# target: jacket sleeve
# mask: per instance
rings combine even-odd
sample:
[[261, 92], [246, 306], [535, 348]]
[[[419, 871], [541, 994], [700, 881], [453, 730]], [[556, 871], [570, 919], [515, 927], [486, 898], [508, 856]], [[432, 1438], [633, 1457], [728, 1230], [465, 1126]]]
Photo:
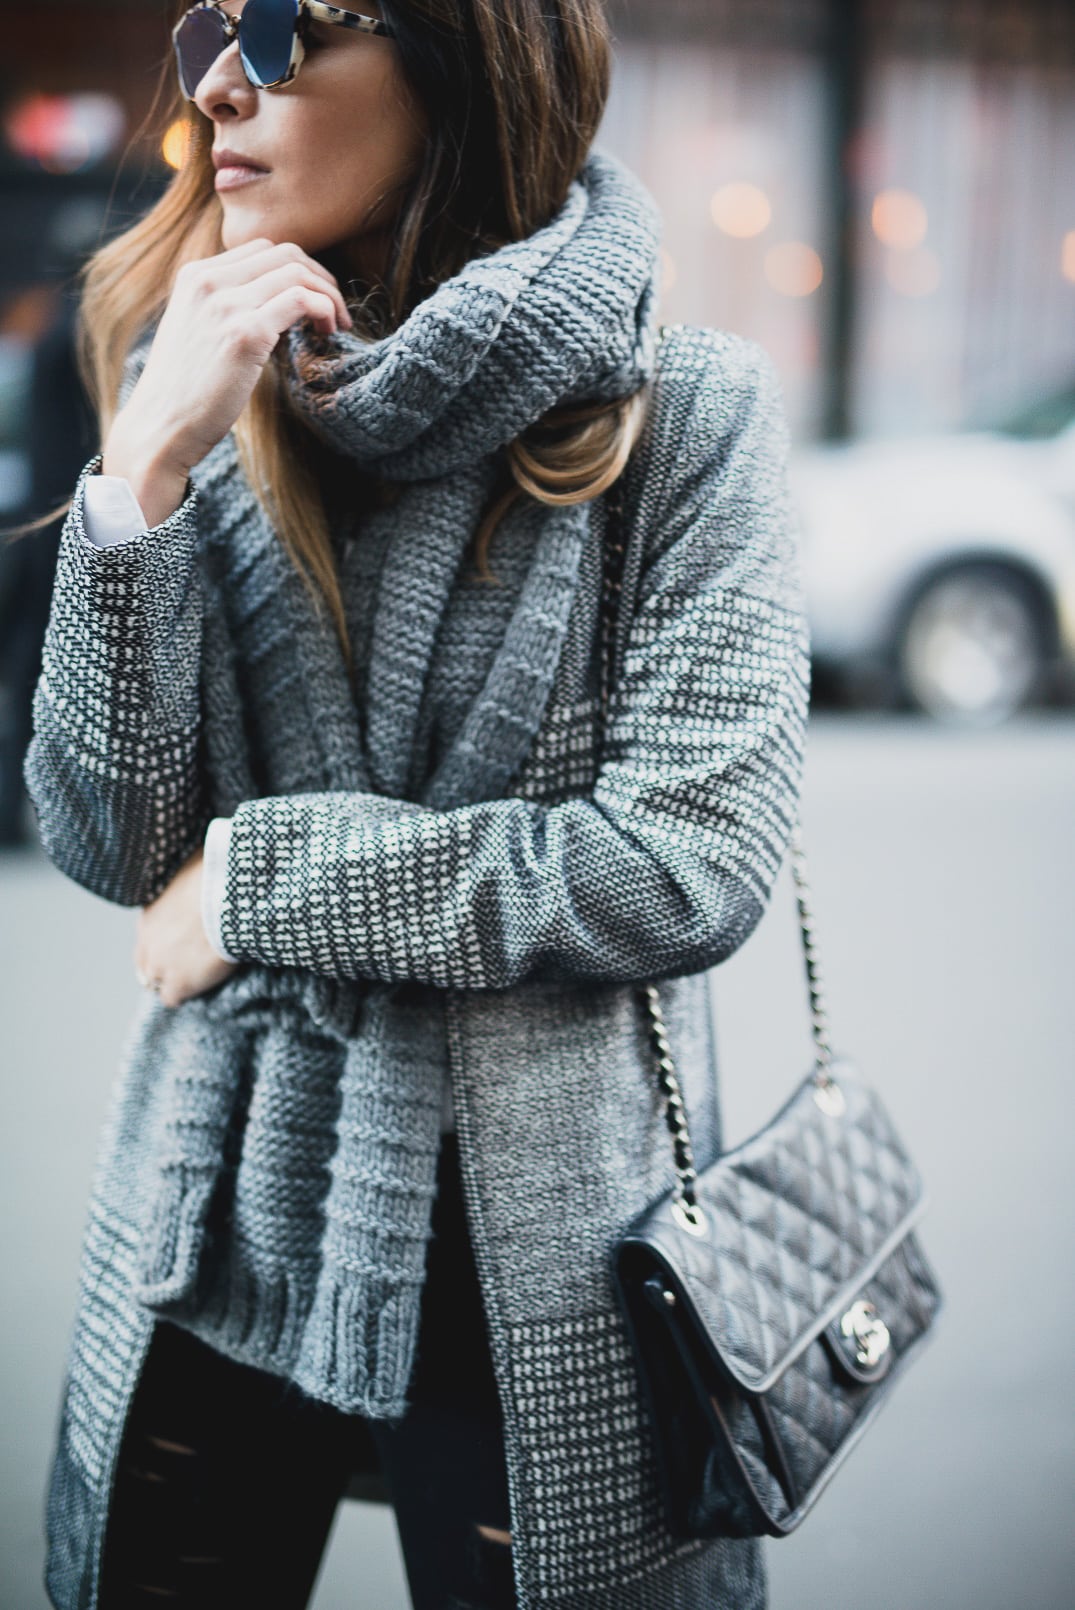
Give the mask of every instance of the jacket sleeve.
[[200, 730], [199, 682], [202, 638], [202, 596], [196, 561], [198, 491], [190, 482], [183, 503], [162, 524], [101, 547], [86, 534], [86, 481], [101, 470], [100, 453], [82, 469], [61, 535], [39, 678], [33, 694], [33, 735], [22, 767], [44, 849], [61, 871], [99, 896], [124, 906], [144, 905], [157, 896], [201, 840], [208, 818], [198, 757]]
[[339, 978], [413, 979], [446, 987], [493, 989], [542, 978], [654, 979], [703, 970], [725, 959], [750, 935], [765, 907], [797, 815], [809, 696], [809, 640], [802, 599], [797, 531], [786, 479], [788, 436], [779, 381], [764, 348], [735, 337], [735, 360], [707, 386], [692, 385], [690, 407], [664, 409], [656, 461], [665, 466], [600, 763], [593, 793], [546, 805], [514, 796], [443, 811], [362, 792], [318, 793], [245, 800], [231, 819], [220, 921], [222, 944], [238, 959], [304, 967]]

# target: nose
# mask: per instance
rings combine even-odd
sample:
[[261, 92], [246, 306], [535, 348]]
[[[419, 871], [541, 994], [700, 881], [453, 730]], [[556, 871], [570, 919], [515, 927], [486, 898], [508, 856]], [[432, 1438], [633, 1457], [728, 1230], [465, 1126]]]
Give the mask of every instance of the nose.
[[234, 38], [213, 62], [198, 84], [194, 98], [195, 103], [208, 118], [221, 121], [251, 115], [256, 106], [258, 91], [245, 75], [240, 58], [238, 40]]

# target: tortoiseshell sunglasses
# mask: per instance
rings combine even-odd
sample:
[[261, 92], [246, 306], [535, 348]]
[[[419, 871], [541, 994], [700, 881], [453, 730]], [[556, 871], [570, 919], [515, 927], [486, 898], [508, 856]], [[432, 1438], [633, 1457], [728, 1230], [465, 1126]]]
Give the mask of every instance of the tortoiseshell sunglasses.
[[241, 63], [248, 80], [259, 88], [276, 87], [294, 79], [305, 57], [303, 35], [307, 20], [320, 21], [375, 35], [390, 36], [391, 31], [384, 21], [316, 0], [248, 0], [237, 18], [221, 10], [221, 0], [207, 0], [188, 9], [172, 31], [180, 84], [186, 98], [193, 101], [199, 83], [219, 55], [237, 36]]

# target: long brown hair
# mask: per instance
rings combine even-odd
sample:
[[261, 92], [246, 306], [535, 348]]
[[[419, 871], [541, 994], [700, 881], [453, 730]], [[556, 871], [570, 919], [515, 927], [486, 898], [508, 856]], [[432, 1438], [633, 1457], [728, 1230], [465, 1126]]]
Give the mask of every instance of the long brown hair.
[[[421, 161], [397, 195], [381, 199], [396, 206], [390, 258], [382, 281], [365, 286], [338, 274], [358, 332], [374, 337], [395, 329], [438, 284], [458, 273], [470, 258], [536, 232], [559, 210], [587, 155], [606, 107], [611, 67], [611, 40], [602, 0], [384, 0], [381, 11], [392, 30], [405, 83], [427, 114], [429, 131]], [[163, 312], [181, 264], [222, 252], [220, 205], [211, 162], [212, 121], [180, 94], [170, 59], [163, 65], [154, 114], [162, 128], [185, 118], [188, 129], [187, 157], [159, 201], [132, 227], [95, 252], [84, 266], [76, 336], [79, 366], [95, 408], [103, 442], [115, 417], [126, 356], [137, 339]], [[285, 405], [278, 362], [269, 361], [234, 429], [243, 469], [313, 597], [327, 608], [349, 662], [350, 652], [323, 494], [329, 467], [312, 434]], [[546, 504], [574, 504], [597, 497], [619, 476], [642, 427], [645, 388], [624, 400], [552, 410], [505, 449], [502, 479], [475, 535], [475, 561], [487, 580], [490, 539], [508, 507], [524, 494]], [[19, 530], [32, 530], [68, 512], [70, 500]], [[333, 272], [346, 263], [338, 248], [320, 255]], [[391, 489], [369, 485], [370, 495], [391, 497]], [[172, 7], [177, 19], [188, 0]]]

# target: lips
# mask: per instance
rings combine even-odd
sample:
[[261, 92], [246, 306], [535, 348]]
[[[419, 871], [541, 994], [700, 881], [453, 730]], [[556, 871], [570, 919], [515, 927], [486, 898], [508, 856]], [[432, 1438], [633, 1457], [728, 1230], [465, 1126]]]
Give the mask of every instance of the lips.
[[258, 172], [266, 172], [270, 171], [267, 167], [242, 154], [226, 148], [212, 151], [212, 161], [214, 166], [218, 171], [224, 168], [237, 168], [250, 170]]
[[249, 157], [230, 148], [222, 147], [213, 150], [211, 154], [216, 173], [214, 187], [217, 192], [231, 191], [252, 184], [271, 171]]

